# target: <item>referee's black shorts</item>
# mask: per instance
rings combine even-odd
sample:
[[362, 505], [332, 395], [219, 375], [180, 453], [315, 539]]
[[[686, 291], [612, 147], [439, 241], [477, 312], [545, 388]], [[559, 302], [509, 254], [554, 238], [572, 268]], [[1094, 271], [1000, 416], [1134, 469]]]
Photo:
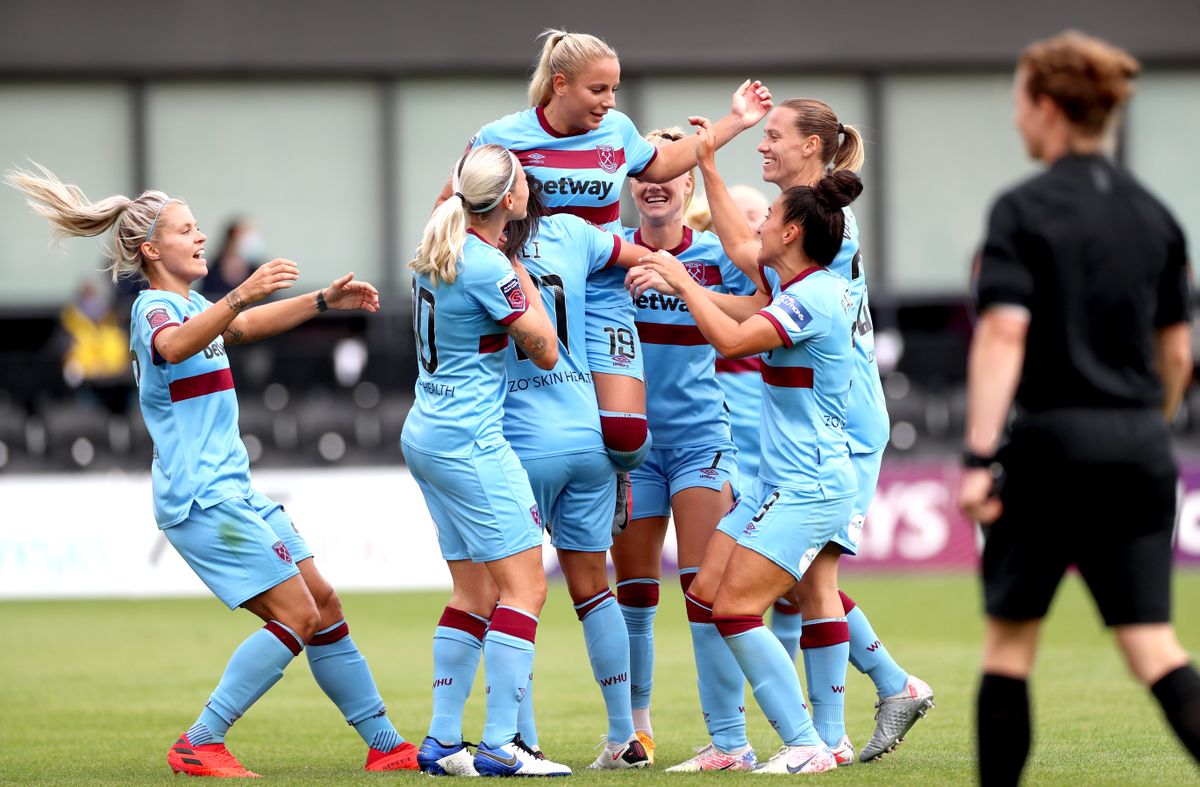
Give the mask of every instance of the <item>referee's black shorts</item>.
[[1044, 618], [1066, 568], [1075, 564], [1090, 590], [1107, 626], [1168, 622], [1170, 618], [1170, 585], [1177, 474], [1165, 425], [1157, 413], [1142, 411], [1071, 411], [1045, 413], [1019, 420], [1010, 442], [999, 454], [1007, 475], [1001, 493], [1004, 514], [984, 532], [983, 575], [987, 614], [1000, 619], [1020, 621]]

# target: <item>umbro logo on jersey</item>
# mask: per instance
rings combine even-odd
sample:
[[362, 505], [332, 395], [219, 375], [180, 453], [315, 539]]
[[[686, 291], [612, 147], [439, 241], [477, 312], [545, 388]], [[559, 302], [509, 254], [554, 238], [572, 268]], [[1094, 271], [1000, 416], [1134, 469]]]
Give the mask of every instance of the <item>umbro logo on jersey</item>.
[[699, 473], [702, 477], [709, 480], [715, 480], [719, 475], [718, 470], [713, 468], [704, 468], [699, 471]]
[[539, 164], [547, 158], [543, 154], [534, 152], [536, 153], [531, 153], [526, 156], [527, 161], [533, 164]]

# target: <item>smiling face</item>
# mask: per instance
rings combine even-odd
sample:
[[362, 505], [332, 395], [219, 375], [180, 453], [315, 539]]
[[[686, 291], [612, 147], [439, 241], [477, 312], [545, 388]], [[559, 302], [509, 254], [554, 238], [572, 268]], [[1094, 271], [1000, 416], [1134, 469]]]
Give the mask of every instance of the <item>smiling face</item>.
[[691, 173], [686, 173], [662, 184], [646, 183], [635, 180], [631, 182], [631, 193], [643, 224], [659, 226], [683, 223], [683, 215], [689, 198], [694, 188]]
[[797, 241], [802, 241], [802, 230], [795, 222], [785, 224], [783, 219], [785, 211], [784, 195], [782, 192], [770, 206], [764, 219], [758, 228], [757, 233], [761, 244], [758, 259], [759, 264], [768, 267], [776, 268], [787, 249], [794, 248]]
[[556, 74], [553, 79], [554, 94], [551, 100], [557, 103], [567, 121], [572, 128], [588, 131], [598, 128], [607, 112], [615, 107], [620, 78], [620, 64], [615, 58], [601, 58], [592, 62], [572, 80], [561, 74]]
[[186, 285], [207, 275], [208, 271], [205, 256], [206, 235], [201, 232], [189, 207], [184, 203], [172, 202], [163, 208], [155, 225], [153, 239], [143, 243], [141, 247], [143, 256], [147, 262], [147, 275], [156, 287], [155, 278], [161, 279], [163, 284], [171, 282], [180, 282]]
[[[792, 182], [802, 170], [806, 159], [812, 154], [807, 150], [814, 147], [819, 150], [819, 139], [803, 137], [796, 128], [796, 112], [785, 107], [777, 107], [771, 111], [766, 120], [764, 130], [764, 136], [757, 149], [763, 156], [763, 180], [784, 188]], [[809, 139], [817, 139], [814, 144]]]

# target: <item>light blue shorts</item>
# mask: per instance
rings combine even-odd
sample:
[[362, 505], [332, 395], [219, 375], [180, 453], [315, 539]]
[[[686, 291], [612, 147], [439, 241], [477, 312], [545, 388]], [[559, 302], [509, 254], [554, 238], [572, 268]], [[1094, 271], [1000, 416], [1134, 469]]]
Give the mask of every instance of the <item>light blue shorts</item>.
[[799, 490], [772, 486], [756, 479], [753, 496], [744, 495], [735, 507], [719, 523], [717, 529], [735, 539], [739, 545], [763, 555], [799, 580], [817, 555], [848, 522], [855, 500], [853, 495], [827, 500]]
[[720, 491], [728, 482], [736, 498], [738, 491], [738, 452], [731, 441], [717, 444], [701, 445], [678, 448], [652, 448], [642, 465], [630, 473], [633, 503], [633, 519], [669, 516], [671, 499], [679, 491], [694, 487], [701, 487]]
[[248, 497], [230, 499], [205, 509], [194, 502], [187, 518], [178, 524], [162, 530], [167, 539], [211, 591], [232, 610], [256, 596], [298, 574], [297, 562], [312, 557], [311, 551], [280, 504], [257, 491]]
[[446, 457], [425, 453], [405, 443], [402, 447], [409, 469], [421, 490], [436, 528], [443, 559], [449, 561], [470, 559], [475, 562], [488, 562], [508, 557], [541, 545], [543, 540], [541, 515], [531, 490], [527, 474], [508, 442], [486, 448], [475, 447], [468, 457]]
[[848, 521], [832, 540], [841, 546], [844, 554], [856, 555], [861, 537], [864, 521], [878, 484], [884, 447], [874, 452], [858, 454], [851, 453], [850, 458], [858, 486], [858, 492]]
[[523, 460], [534, 495], [555, 548], [584, 552], [606, 552], [612, 543], [612, 526], [616, 496], [616, 470], [605, 450], [590, 451]]
[[644, 381], [644, 371], [641, 345], [635, 325], [635, 314], [631, 307], [586, 309], [586, 337], [587, 359], [591, 372], [628, 376]]

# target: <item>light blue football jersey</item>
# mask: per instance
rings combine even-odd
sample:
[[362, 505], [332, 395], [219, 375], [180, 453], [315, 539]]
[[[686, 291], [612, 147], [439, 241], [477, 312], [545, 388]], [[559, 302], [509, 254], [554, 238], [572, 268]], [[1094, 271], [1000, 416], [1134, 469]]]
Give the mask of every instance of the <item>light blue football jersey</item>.
[[[722, 389], [716, 379], [715, 368], [716, 352], [702, 335], [683, 300], [650, 289], [635, 299], [636, 325], [643, 350], [647, 392], [647, 417], [655, 448], [674, 448], [730, 440], [730, 427]], [[757, 288], [724, 253], [719, 238], [711, 232], [695, 232], [686, 226], [681, 244], [668, 251], [682, 262], [695, 280], [710, 290], [748, 296]], [[638, 245], [646, 246], [638, 229], [625, 228], [625, 237]]]
[[854, 323], [852, 328], [855, 339], [853, 380], [848, 405], [847, 436], [853, 453], [871, 453], [884, 447], [888, 442], [890, 431], [890, 421], [876, 359], [872, 317], [870, 312], [866, 278], [866, 270], [860, 248], [858, 224], [853, 213], [848, 207], [843, 209], [845, 217], [845, 232], [842, 246], [829, 269], [848, 280], [854, 304]]
[[598, 407], [587, 359], [585, 321], [587, 277], [610, 267], [621, 253], [621, 239], [573, 215], [559, 214], [540, 219], [537, 235], [528, 242], [520, 258], [538, 287], [548, 314], [555, 325], [560, 342], [558, 363], [552, 371], [539, 370], [515, 345], [506, 353], [508, 378], [503, 431], [522, 460], [592, 450], [603, 450]]
[[503, 443], [502, 418], [506, 384], [505, 360], [509, 339], [505, 327], [526, 312], [527, 305], [523, 291], [510, 263], [501, 251], [469, 231], [455, 280], [451, 285], [441, 280], [435, 285], [427, 274], [414, 274], [412, 309], [419, 367], [415, 400], [402, 430], [402, 442], [429, 455], [453, 457], [470, 456], [473, 447], [487, 448]]
[[164, 290], [146, 289], [137, 296], [131, 311], [130, 348], [143, 418], [154, 445], [152, 468], [153, 506], [158, 527], [167, 528], [186, 519], [194, 502], [206, 509], [225, 500], [251, 495], [248, 457], [239, 433], [239, 411], [233, 379], [221, 335], [202, 351], [178, 363], [169, 363], [153, 350], [154, 337], [164, 328], [181, 325], [213, 305], [197, 292], [190, 292], [188, 298]]
[[851, 331], [854, 303], [846, 280], [828, 269], [812, 268], [779, 287], [777, 277], [769, 277], [773, 292], [772, 302], [758, 313], [773, 324], [784, 344], [763, 356], [762, 371], [764, 390], [761, 436], [762, 456], [758, 475], [766, 484], [797, 489], [828, 499], [856, 493], [857, 488], [845, 431], [848, 398], [854, 366]]
[[[536, 181], [535, 187], [552, 213], [571, 213], [615, 234], [622, 232], [619, 218], [621, 189], [626, 177], [637, 177], [657, 156], [657, 149], [639, 134], [632, 121], [620, 111], [609, 110], [598, 128], [583, 133], [563, 135], [553, 129], [545, 117], [543, 107], [535, 107], [499, 119], [482, 127], [472, 140], [470, 145], [497, 144], [511, 150]], [[588, 279], [588, 313], [609, 309], [630, 310], [630, 299], [624, 288], [624, 270], [601, 273]]]

